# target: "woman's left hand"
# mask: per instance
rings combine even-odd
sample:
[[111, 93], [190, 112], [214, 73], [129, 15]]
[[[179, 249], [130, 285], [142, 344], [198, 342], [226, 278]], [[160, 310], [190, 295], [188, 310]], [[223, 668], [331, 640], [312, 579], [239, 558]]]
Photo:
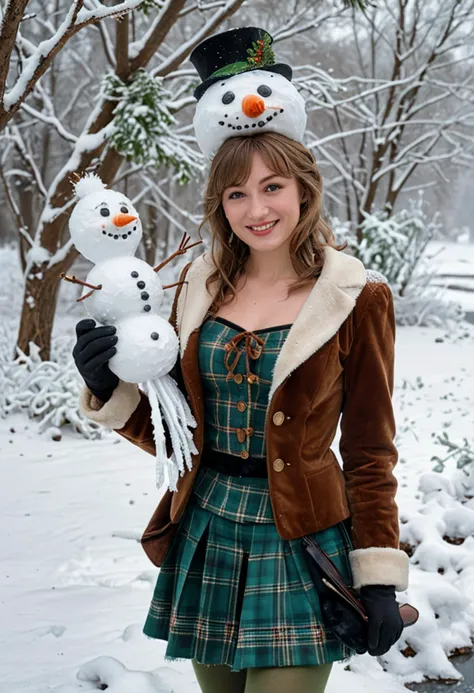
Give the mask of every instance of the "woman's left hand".
[[368, 618], [368, 651], [371, 656], [379, 656], [385, 654], [400, 637], [403, 630], [403, 621], [399, 612], [399, 606], [396, 600], [395, 587], [390, 585], [368, 585], [360, 587], [360, 599], [366, 611]]

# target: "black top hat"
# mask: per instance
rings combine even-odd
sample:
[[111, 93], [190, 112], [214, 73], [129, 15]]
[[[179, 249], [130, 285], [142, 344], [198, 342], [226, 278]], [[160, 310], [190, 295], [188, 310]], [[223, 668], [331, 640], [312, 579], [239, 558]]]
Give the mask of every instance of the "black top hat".
[[255, 27], [242, 27], [217, 34], [210, 37], [199, 44], [191, 53], [190, 60], [196, 69], [202, 81], [194, 91], [195, 98], [199, 100], [204, 93], [213, 83], [247, 71], [262, 69], [281, 74], [291, 81], [292, 75], [292, 69], [289, 65], [282, 63], [276, 63], [271, 45], [273, 39], [271, 35], [263, 29]]

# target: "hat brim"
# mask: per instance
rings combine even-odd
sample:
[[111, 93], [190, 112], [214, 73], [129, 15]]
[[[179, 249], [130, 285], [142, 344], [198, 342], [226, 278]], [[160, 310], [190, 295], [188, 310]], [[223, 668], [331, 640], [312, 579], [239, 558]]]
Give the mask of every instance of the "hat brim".
[[[291, 81], [293, 72], [291, 66], [283, 63], [277, 63], [269, 66], [259, 67], [253, 67], [236, 75], [245, 74], [258, 69], [273, 72], [280, 74]], [[235, 76], [235, 75], [210, 77], [197, 86], [193, 93], [194, 96], [198, 101], [209, 87], [216, 82], [225, 80]]]

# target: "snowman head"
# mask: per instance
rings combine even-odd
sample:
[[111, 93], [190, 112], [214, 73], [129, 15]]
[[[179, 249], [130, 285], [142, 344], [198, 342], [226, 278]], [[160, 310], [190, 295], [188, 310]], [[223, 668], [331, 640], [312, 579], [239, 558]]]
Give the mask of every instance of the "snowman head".
[[225, 140], [232, 136], [251, 135], [259, 132], [270, 131], [277, 132], [297, 141], [302, 141], [306, 124], [305, 102], [293, 84], [282, 75], [262, 70], [256, 70], [234, 76], [226, 80], [217, 82], [209, 87], [197, 104], [193, 123], [198, 144], [205, 156], [211, 159]]
[[211, 36], [196, 47], [191, 54], [190, 59], [203, 81], [195, 90], [194, 94], [198, 101], [193, 122], [198, 145], [207, 158], [212, 159], [223, 142], [232, 136], [251, 135], [257, 132], [274, 131], [301, 142], [305, 131], [307, 117], [304, 100], [291, 82], [292, 70], [289, 65], [276, 62], [271, 46], [273, 39], [265, 30], [255, 27], [242, 27]]
[[142, 226], [137, 212], [130, 200], [124, 194], [107, 189], [99, 177], [93, 174], [87, 174], [75, 186], [75, 193], [79, 199], [70, 217], [69, 226], [72, 241], [81, 254], [95, 264], [114, 257], [130, 256], [134, 255], [141, 239], [142, 233]]

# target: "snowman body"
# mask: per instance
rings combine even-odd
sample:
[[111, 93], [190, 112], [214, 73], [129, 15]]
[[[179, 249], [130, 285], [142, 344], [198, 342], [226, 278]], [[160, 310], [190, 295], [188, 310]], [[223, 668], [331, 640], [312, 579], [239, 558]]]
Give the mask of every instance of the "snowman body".
[[[150, 313], [158, 313], [161, 307], [163, 299], [163, 290], [161, 282], [151, 266], [147, 263], [135, 257], [124, 256], [110, 259], [100, 262], [92, 268], [87, 277], [87, 283], [94, 285], [102, 285], [101, 290], [95, 292], [84, 301], [88, 311], [94, 319], [103, 324], [115, 324], [120, 320], [128, 317]], [[84, 287], [83, 296], [88, 293], [88, 288]]]
[[109, 367], [121, 380], [134, 383], [140, 383], [162, 377], [168, 374], [175, 364], [179, 351], [178, 339], [173, 328], [167, 320], [156, 314], [135, 315], [122, 319], [115, 323], [118, 349], [116, 354], [109, 360]]
[[[77, 249], [94, 264], [87, 277], [87, 284], [97, 288], [84, 287], [82, 301], [90, 316], [101, 325], [115, 325], [117, 340], [116, 353], [108, 362], [109, 367], [122, 381], [143, 384], [150, 401], [156, 448], [156, 486], [160, 488], [164, 480], [164, 468], [168, 470], [169, 490], [177, 490], [178, 473], [184, 474], [184, 462], [190, 470], [192, 466], [191, 454], [198, 453], [189, 428], [197, 425], [186, 400], [172, 377], [168, 375], [175, 363], [179, 353], [179, 342], [173, 327], [159, 313], [163, 298], [163, 286], [157, 274], [151, 266], [134, 256], [142, 235], [142, 228], [138, 214], [131, 202], [123, 194], [107, 190], [98, 176], [88, 175], [76, 184], [76, 194], [80, 198], [71, 215], [69, 225], [71, 237]], [[166, 423], [173, 448], [171, 459], [167, 457], [163, 419]]]

